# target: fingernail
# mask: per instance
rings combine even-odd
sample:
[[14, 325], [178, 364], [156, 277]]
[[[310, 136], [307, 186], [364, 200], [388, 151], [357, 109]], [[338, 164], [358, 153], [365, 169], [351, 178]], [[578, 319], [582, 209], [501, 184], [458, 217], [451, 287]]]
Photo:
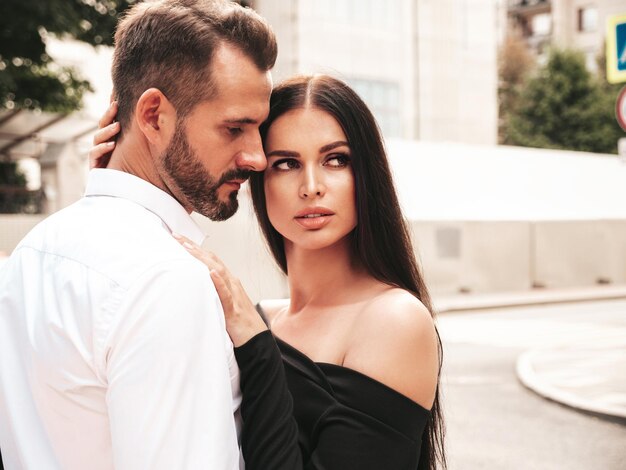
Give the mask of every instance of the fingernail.
[[194, 246], [188, 242], [184, 241], [186, 242], [183, 242], [182, 244], [186, 249], [191, 250], [195, 247]]
[[119, 128], [120, 125], [119, 122], [115, 121], [117, 122], [112, 123], [111, 126], [111, 127], [115, 129]]
[[109, 148], [113, 148], [115, 146], [115, 142], [113, 141], [109, 141], [111, 142], [106, 142], [106, 146]]
[[181, 239], [182, 237], [181, 235], [176, 232], [173, 232], [171, 233], [173, 237], [177, 239]]

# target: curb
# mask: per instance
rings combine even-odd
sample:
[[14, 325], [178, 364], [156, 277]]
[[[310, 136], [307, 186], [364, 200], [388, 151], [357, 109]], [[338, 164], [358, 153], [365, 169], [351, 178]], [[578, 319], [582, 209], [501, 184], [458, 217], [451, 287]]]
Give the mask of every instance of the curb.
[[616, 287], [581, 290], [544, 292], [529, 291], [517, 293], [499, 294], [472, 297], [471, 294], [465, 296], [457, 296], [447, 299], [443, 298], [438, 301], [434, 298], [435, 312], [442, 313], [516, 307], [590, 301], [613, 300], [626, 298], [626, 286], [616, 286]]
[[539, 350], [530, 350], [521, 354], [517, 360], [516, 367], [517, 376], [520, 382], [527, 388], [542, 397], [576, 410], [612, 420], [626, 423], [626, 412], [623, 408], [615, 407], [584, 399], [572, 393], [565, 392], [541, 380], [536, 373], [533, 367], [533, 359], [543, 351]]

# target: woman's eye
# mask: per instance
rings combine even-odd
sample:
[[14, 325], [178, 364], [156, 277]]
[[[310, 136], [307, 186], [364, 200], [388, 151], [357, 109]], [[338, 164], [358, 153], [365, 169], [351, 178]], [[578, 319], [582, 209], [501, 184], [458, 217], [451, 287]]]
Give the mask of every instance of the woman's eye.
[[348, 155], [344, 154], [334, 154], [329, 157], [326, 161], [327, 166], [340, 168], [348, 166], [350, 159]]
[[285, 171], [286, 170], [297, 169], [300, 165], [298, 161], [294, 159], [283, 159], [275, 162], [272, 166], [273, 169], [281, 170]]

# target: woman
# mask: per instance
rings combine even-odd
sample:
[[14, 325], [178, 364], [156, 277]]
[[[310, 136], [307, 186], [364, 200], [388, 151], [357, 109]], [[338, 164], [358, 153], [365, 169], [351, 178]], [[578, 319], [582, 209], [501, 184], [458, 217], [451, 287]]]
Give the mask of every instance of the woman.
[[[255, 212], [274, 258], [288, 278], [290, 299], [282, 301], [264, 301], [258, 306], [272, 332], [259, 317], [240, 284], [215, 256], [179, 236], [180, 243], [209, 267], [225, 310], [227, 329], [233, 341], [241, 371], [243, 431], [242, 439], [247, 468], [368, 469], [435, 469], [438, 460], [445, 467], [438, 385], [441, 360], [439, 339], [432, 318], [428, 293], [418, 268], [396, 196], [380, 133], [372, 114], [353, 90], [337, 79], [318, 75], [290, 79], [272, 92], [269, 117], [261, 129], [268, 166], [264, 173], [255, 174], [250, 181]], [[96, 139], [92, 160], [111, 150], [102, 143], [117, 131], [111, 126]], [[111, 121], [106, 115], [100, 127]]]

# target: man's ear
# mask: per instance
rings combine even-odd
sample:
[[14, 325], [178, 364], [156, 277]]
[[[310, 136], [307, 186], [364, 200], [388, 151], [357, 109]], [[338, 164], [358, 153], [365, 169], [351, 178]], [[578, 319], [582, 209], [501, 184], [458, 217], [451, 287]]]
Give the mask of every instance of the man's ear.
[[176, 112], [172, 104], [162, 92], [155, 88], [151, 88], [143, 92], [138, 101], [135, 109], [134, 118], [139, 128], [150, 144], [160, 148], [163, 148], [167, 146], [174, 132], [176, 123]]

